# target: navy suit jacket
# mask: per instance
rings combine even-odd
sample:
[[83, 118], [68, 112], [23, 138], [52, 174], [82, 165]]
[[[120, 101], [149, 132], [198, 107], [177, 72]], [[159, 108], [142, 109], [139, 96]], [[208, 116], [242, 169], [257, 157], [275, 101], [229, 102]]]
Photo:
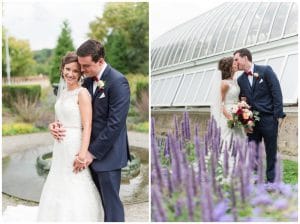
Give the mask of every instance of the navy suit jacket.
[[92, 130], [89, 148], [89, 150], [96, 158], [91, 165], [94, 171], [110, 171], [122, 168], [126, 166], [127, 162], [130, 158], [126, 122], [127, 115], [129, 110], [130, 100], [130, 90], [128, 82], [124, 75], [117, 71], [108, 64], [101, 77], [105, 84], [104, 88], [102, 89], [97, 88], [93, 96], [93, 80], [89, 77], [84, 80], [83, 86], [88, 89], [92, 97], [92, 106], [93, 110], [92, 123]]
[[285, 117], [285, 113], [283, 111], [283, 99], [281, 90], [280, 85], [275, 73], [270, 66], [254, 65], [254, 73], [256, 73], [260, 76], [256, 77], [253, 77], [253, 83], [251, 88], [248, 77], [244, 72], [237, 80], [240, 87], [240, 93], [239, 97], [247, 97], [247, 102], [252, 108], [254, 110], [258, 111], [262, 115], [266, 114], [267, 115], [273, 115], [275, 119]]

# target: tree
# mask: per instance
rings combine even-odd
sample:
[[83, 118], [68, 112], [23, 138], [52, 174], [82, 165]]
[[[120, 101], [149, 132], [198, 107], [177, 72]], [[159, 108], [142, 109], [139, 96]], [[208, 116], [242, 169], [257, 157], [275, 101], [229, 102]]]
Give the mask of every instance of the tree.
[[60, 78], [60, 68], [62, 57], [66, 55], [66, 53], [70, 51], [74, 51], [74, 47], [72, 38], [71, 37], [71, 29], [69, 28], [69, 24], [67, 20], [66, 19], [63, 23], [61, 32], [58, 38], [56, 46], [54, 50], [53, 58], [52, 59], [51, 68], [50, 79], [51, 83], [58, 83]]
[[41, 49], [43, 50], [39, 50], [33, 51], [34, 59], [36, 62], [35, 70], [36, 74], [40, 74], [49, 75], [51, 70], [50, 63], [52, 59], [51, 57], [52, 55], [53, 50], [51, 49]]
[[96, 20], [90, 23], [90, 33], [87, 35], [91, 38], [96, 39], [104, 43], [108, 62], [118, 69], [123, 72], [141, 73], [148, 74], [148, 50], [149, 46], [148, 41], [149, 30], [148, 15], [148, 3], [144, 2], [127, 2], [125, 3], [106, 3], [102, 17], [97, 17]]
[[[27, 76], [32, 75], [34, 71], [33, 68], [35, 65], [35, 61], [33, 60], [33, 56], [32, 51], [31, 51], [29, 42], [25, 40], [21, 40], [17, 39], [14, 37], [10, 36], [8, 39], [9, 50], [10, 60], [11, 72], [11, 76]], [[6, 57], [5, 44], [6, 32], [4, 27], [2, 30], [2, 76], [6, 76], [7, 75], [6, 70]]]

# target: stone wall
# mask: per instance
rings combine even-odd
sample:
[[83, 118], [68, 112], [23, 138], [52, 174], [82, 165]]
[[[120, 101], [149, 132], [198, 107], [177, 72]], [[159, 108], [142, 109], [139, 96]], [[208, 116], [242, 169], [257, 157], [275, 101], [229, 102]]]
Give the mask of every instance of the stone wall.
[[[293, 160], [297, 160], [298, 154], [298, 117], [297, 108], [289, 112], [286, 112], [287, 116], [279, 130], [279, 134], [278, 143], [279, 151], [285, 156], [292, 157]], [[169, 130], [174, 130], [174, 116], [176, 115], [179, 121], [183, 120], [182, 119], [184, 109], [170, 109], [166, 110], [152, 110], [151, 115], [155, 120], [155, 124], [156, 134], [160, 136], [165, 136]], [[195, 133], [194, 132], [194, 128], [195, 124], [199, 124], [200, 136], [202, 136], [206, 130], [208, 120], [210, 116], [209, 109], [205, 109], [195, 110], [191, 109], [193, 110], [189, 110], [189, 115], [191, 123], [191, 134]]]

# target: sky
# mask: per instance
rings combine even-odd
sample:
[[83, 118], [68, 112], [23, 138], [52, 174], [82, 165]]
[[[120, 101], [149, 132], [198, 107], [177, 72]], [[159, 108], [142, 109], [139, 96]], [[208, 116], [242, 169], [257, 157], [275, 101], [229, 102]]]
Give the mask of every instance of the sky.
[[[72, 32], [72, 37], [76, 48], [87, 39], [87, 34], [89, 30], [89, 23], [102, 15], [104, 4], [103, 0], [40, 0], [3, 0], [2, 23], [8, 29], [9, 34], [19, 39], [24, 39], [29, 41], [32, 50], [37, 50], [45, 48], [54, 48], [58, 37], [60, 33], [63, 20], [68, 19]], [[221, 4], [225, 1], [210, 0], [205, 2], [197, 0], [150, 0], [150, 41], [154, 40], [161, 35], [174, 27], [191, 19]]]
[[2, 23], [8, 30], [9, 34], [19, 39], [24, 39], [29, 41], [32, 50], [37, 50], [45, 48], [54, 48], [58, 37], [61, 31], [61, 27], [64, 20], [68, 19], [72, 32], [73, 44], [77, 47], [88, 38], [86, 35], [89, 31], [89, 23], [102, 15], [104, 4], [104, 2], [100, 0], [87, 0], [83, 1], [73, 0], [71, 4], [69, 0], [64, 0], [60, 1], [54, 0], [43, 0], [45, 1], [37, 0], [3, 0]]
[[205, 12], [216, 7], [225, 2], [225, 1], [208, 0], [204, 1], [200, 0], [187, 0], [183, 1], [175, 0], [150, 0], [150, 37], [151, 41], [155, 40], [158, 37], [176, 26], [181, 24], [200, 15]]

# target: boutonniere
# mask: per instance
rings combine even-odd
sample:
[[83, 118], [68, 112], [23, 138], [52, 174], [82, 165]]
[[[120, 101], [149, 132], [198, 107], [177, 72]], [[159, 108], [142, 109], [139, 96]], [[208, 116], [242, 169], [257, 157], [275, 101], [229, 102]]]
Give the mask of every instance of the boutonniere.
[[253, 77], [255, 77], [257, 79], [261, 78], [260, 77], [258, 73], [253, 73]]
[[101, 90], [103, 90], [105, 86], [105, 82], [103, 80], [99, 80], [97, 83], [98, 88]]

